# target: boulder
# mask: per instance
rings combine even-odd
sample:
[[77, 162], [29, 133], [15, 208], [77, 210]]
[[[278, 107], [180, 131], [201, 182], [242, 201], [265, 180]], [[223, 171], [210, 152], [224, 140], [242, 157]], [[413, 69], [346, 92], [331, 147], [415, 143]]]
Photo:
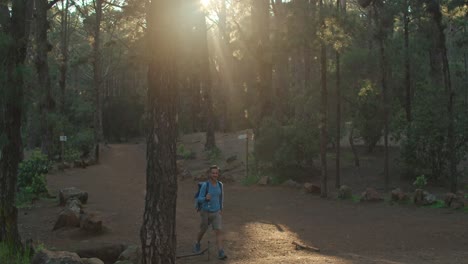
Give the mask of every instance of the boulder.
[[338, 198], [343, 199], [351, 199], [352, 197], [352, 191], [350, 187], [345, 185], [341, 185], [339, 190], [338, 193]]
[[136, 264], [128, 260], [120, 260], [114, 263], [115, 264]]
[[361, 199], [359, 200], [366, 202], [376, 202], [383, 201], [383, 199], [378, 191], [373, 188], [367, 188], [361, 195]]
[[321, 193], [321, 189], [320, 186], [315, 185], [315, 184], [310, 183], [306, 183], [304, 184], [304, 188], [306, 192], [306, 193], [319, 194]]
[[259, 185], [264, 186], [269, 184], [270, 182], [270, 177], [268, 176], [265, 176], [261, 177], [259, 181], [256, 183]]
[[31, 264], [84, 264], [84, 263], [77, 254], [72, 252], [58, 251], [51, 251], [44, 249], [35, 254], [31, 262]]
[[302, 188], [303, 186], [295, 181], [291, 179], [286, 180], [288, 181], [283, 182], [283, 184], [282, 185], [287, 187], [298, 188]]
[[234, 177], [230, 174], [222, 174], [220, 177], [220, 181], [222, 181], [224, 183], [230, 183], [235, 182], [235, 181]]
[[80, 218], [80, 223], [79, 225], [80, 229], [85, 231], [89, 233], [95, 233], [93, 234], [100, 233], [102, 230], [102, 220], [100, 220], [97, 216], [90, 214], [82, 214]]
[[226, 159], [226, 163], [232, 163], [232, 162], [237, 160], [237, 155], [233, 155], [231, 156]]
[[396, 189], [392, 190], [391, 195], [391, 200], [395, 202], [403, 202], [408, 200], [409, 198], [410, 197], [399, 188]]
[[97, 258], [101, 260], [105, 263], [115, 263], [122, 252], [127, 248], [126, 245], [120, 244], [112, 244], [108, 245], [94, 246], [90, 248], [85, 248], [79, 249], [76, 251], [78, 255], [82, 258]]
[[184, 168], [181, 168], [179, 172], [178, 173], [178, 179], [179, 177], [182, 181], [183, 180], [187, 179], [192, 178], [192, 175], [190, 171]]
[[84, 191], [78, 189], [74, 187], [69, 187], [71, 188], [66, 188], [62, 189], [59, 191], [59, 195], [60, 205], [62, 206], [66, 204], [67, 200], [71, 199], [72, 198], [76, 198], [82, 202], [80, 203], [86, 204], [88, 199], [88, 193]]
[[430, 205], [436, 202], [436, 198], [435, 195], [428, 193], [428, 192], [421, 189], [416, 189], [414, 194], [413, 201], [415, 204], [421, 206]]
[[225, 165], [225, 166], [222, 170], [222, 172], [229, 172], [238, 169], [244, 169], [245, 167], [245, 163], [239, 160], [233, 160]]
[[82, 258], [83, 263], [86, 264], [103, 264], [105, 263], [101, 260], [97, 258]]
[[464, 207], [466, 203], [466, 199], [464, 198], [464, 194], [460, 192], [456, 193], [458, 194], [451, 193], [447, 193], [444, 198], [445, 205], [448, 207], [455, 209], [459, 209], [464, 208]]
[[138, 264], [141, 263], [141, 259], [142, 255], [141, 247], [136, 245], [131, 245], [124, 250], [120, 255], [118, 259], [120, 261], [128, 261], [132, 263]]
[[64, 208], [60, 213], [56, 222], [53, 228], [54, 231], [63, 227], [79, 227], [80, 225], [80, 216], [82, 213], [81, 207], [77, 206], [78, 205], [73, 204], [73, 206]]

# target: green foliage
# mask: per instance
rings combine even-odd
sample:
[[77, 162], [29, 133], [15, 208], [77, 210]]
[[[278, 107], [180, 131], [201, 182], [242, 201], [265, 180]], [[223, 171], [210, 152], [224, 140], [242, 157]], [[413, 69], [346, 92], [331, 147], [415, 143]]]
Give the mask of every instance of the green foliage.
[[259, 176], [257, 174], [253, 174], [249, 173], [249, 175], [241, 180], [241, 184], [245, 186], [249, 186], [254, 185], [259, 181]]
[[64, 152], [64, 156], [63, 158], [65, 162], [74, 162], [75, 160], [79, 160], [82, 154], [80, 150], [73, 148], [65, 148]]
[[196, 157], [196, 153], [192, 150], [186, 149], [184, 145], [183, 144], [179, 144], [177, 147], [177, 155], [181, 157], [186, 160], [189, 159], [195, 159]]
[[445, 202], [442, 200], [436, 200], [436, 202], [435, 203], [428, 206], [430, 208], [436, 208], [434, 209], [442, 208], [446, 208]]
[[144, 107], [138, 96], [122, 95], [123, 96], [112, 97], [108, 99], [103, 109], [103, 124], [104, 136], [110, 140], [119, 142], [122, 141], [128, 141], [129, 138], [139, 136], [141, 135], [141, 122], [144, 110]]
[[79, 131], [76, 134], [69, 137], [69, 141], [70, 141], [68, 146], [72, 148], [72, 149], [79, 150], [82, 154], [83, 156], [87, 156], [91, 151], [93, 147], [94, 143], [94, 133], [92, 129], [83, 129]]
[[311, 120], [295, 121], [292, 124], [283, 126], [277, 121], [272, 118], [266, 118], [263, 122], [260, 128], [260, 135], [255, 142], [255, 154], [258, 161], [267, 167], [272, 166], [273, 168], [300, 167], [309, 164], [318, 153], [318, 128]]
[[220, 163], [222, 156], [222, 151], [217, 147], [215, 147], [207, 151], [207, 157], [211, 164], [216, 164]]
[[425, 176], [423, 175], [420, 176], [419, 175], [413, 183], [413, 187], [414, 186], [419, 189], [423, 189], [427, 184], [427, 180]]
[[372, 152], [375, 146], [382, 136], [382, 131], [384, 123], [382, 108], [382, 103], [378, 89], [370, 80], [364, 80], [361, 85], [357, 101], [357, 110], [353, 118], [353, 126], [358, 130], [359, 134], [364, 140], [369, 152]]
[[15, 249], [14, 251], [12, 246], [7, 244], [4, 242], [0, 242], [0, 263], [24, 264], [28, 264], [31, 262], [29, 249], [27, 249], [23, 252], [17, 252]]
[[47, 192], [46, 181], [44, 176], [49, 170], [51, 165], [46, 155], [42, 154], [39, 150], [34, 150], [29, 158], [25, 160], [19, 164], [18, 175], [18, 189], [20, 190], [24, 189], [28, 187], [31, 188], [30, 192], [36, 195], [39, 195]]

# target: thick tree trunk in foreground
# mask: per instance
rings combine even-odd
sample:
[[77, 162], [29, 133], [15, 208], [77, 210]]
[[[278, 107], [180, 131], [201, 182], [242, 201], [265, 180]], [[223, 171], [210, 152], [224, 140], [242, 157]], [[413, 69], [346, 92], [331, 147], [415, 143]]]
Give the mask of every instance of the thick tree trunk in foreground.
[[26, 55], [26, 48], [28, 32], [27, 22], [28, 20], [28, 0], [14, 0], [11, 6], [11, 18], [6, 2], [0, 2], [0, 32], [11, 38], [11, 42], [8, 47], [9, 51], [4, 58], [0, 58], [0, 70], [5, 78], [4, 82], [0, 86], [1, 99], [0, 106], [2, 108], [0, 112], [0, 137], [4, 139], [1, 144], [0, 169], [0, 242], [5, 242], [11, 246], [16, 250], [22, 250], [21, 241], [17, 225], [17, 209], [15, 206], [15, 198], [17, 179], [18, 166], [21, 156], [21, 127], [23, 96], [23, 77], [21, 73], [18, 69], [23, 66]]
[[143, 221], [140, 234], [144, 264], [170, 264], [175, 263], [176, 251], [176, 209], [177, 189], [176, 166], [177, 110], [177, 86], [178, 82], [176, 61], [179, 29], [177, 28], [180, 23], [178, 13], [181, 9], [181, 0], [164, 1], [160, 0], [152, 0], [149, 6], [147, 15], [148, 25], [147, 31], [150, 50], [148, 54], [150, 58], [148, 73], [148, 114], [149, 121], [147, 140], [147, 183]]

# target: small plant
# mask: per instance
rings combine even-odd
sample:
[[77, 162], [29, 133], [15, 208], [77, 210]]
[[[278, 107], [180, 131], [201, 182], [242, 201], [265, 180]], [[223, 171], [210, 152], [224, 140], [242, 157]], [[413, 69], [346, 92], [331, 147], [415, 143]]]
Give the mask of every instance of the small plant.
[[258, 175], [254, 174], [249, 174], [248, 176], [242, 179], [241, 184], [245, 186], [250, 186], [256, 184], [259, 180], [259, 179]]
[[420, 176], [419, 175], [413, 183], [414, 186], [419, 189], [423, 189], [427, 184], [427, 180], [425, 176], [423, 175]]
[[442, 200], [436, 200], [436, 202], [435, 203], [430, 205], [429, 207], [432, 208], [445, 208], [446, 206], [444, 201]]
[[355, 203], [356, 203], [360, 202], [361, 198], [359, 195], [352, 195], [352, 196], [351, 200]]
[[0, 242], [0, 263], [6, 263], [25, 264], [29, 264], [31, 260], [30, 259], [30, 253], [28, 249], [27, 248], [22, 252], [18, 252], [14, 250], [12, 246], [7, 244], [4, 242]]
[[208, 151], [208, 158], [212, 164], [216, 164], [220, 162], [221, 160], [222, 151], [217, 147], [214, 147]]
[[38, 194], [43, 193], [47, 191], [46, 187], [46, 183], [45, 179], [43, 175], [47, 174], [51, 166], [51, 164], [46, 155], [42, 154], [39, 150], [32, 151], [32, 153], [30, 158], [24, 161], [19, 164], [18, 175], [18, 188], [21, 189], [28, 187], [32, 187], [33, 193]]
[[64, 155], [63, 160], [67, 162], [74, 162], [75, 160], [79, 160], [81, 156], [81, 152], [77, 149], [73, 148], [69, 148], [64, 151]]
[[196, 154], [195, 152], [191, 150], [187, 150], [183, 144], [180, 144], [177, 148], [177, 155], [181, 157], [185, 160], [190, 159], [194, 159], [196, 158]]

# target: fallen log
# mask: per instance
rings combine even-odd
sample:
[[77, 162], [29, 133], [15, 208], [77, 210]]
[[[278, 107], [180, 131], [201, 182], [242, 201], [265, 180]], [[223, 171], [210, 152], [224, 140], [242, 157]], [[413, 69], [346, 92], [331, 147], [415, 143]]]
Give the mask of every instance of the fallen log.
[[316, 252], [320, 252], [320, 249], [312, 246], [308, 246], [306, 245], [300, 244], [297, 242], [293, 241], [292, 244], [295, 245], [295, 249], [298, 250], [307, 250]]

